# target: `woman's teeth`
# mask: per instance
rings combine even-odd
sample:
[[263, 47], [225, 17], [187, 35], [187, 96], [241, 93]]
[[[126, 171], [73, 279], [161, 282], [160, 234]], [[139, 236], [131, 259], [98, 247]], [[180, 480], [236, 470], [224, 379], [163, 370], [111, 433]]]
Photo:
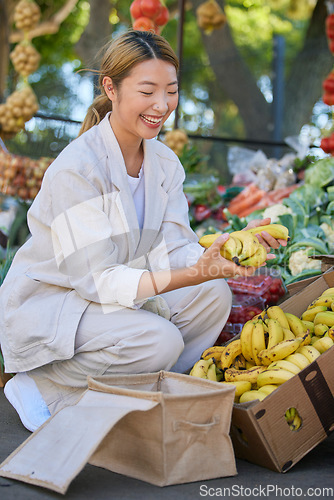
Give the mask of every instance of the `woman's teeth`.
[[142, 119], [147, 122], [153, 124], [157, 124], [161, 122], [161, 118], [156, 118], [150, 117], [150, 118], [144, 115], [141, 115]]

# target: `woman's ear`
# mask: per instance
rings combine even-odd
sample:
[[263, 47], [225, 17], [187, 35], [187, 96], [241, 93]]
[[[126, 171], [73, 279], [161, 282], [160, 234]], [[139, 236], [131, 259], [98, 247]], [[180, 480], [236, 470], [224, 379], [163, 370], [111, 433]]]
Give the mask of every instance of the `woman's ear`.
[[107, 96], [110, 100], [113, 100], [115, 96], [115, 91], [112, 80], [111, 78], [106, 76], [107, 77], [104, 77], [102, 82], [105, 92]]

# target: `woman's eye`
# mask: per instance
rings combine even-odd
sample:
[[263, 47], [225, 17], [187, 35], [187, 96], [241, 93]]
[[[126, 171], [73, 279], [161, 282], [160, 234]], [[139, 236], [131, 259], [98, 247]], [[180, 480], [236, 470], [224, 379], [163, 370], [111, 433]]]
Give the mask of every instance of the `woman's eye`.
[[178, 93], [177, 89], [176, 91], [170, 92], [169, 93], [170, 95], [174, 95]]
[[152, 92], [145, 92], [141, 91], [142, 94], [145, 95], [149, 96], [152, 95]]

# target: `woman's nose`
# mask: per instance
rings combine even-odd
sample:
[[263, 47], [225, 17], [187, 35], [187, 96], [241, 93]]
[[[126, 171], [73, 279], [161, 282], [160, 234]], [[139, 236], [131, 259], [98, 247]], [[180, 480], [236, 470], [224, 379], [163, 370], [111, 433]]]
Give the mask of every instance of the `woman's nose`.
[[168, 109], [168, 101], [167, 97], [162, 97], [158, 99], [157, 99], [153, 106], [153, 110], [154, 109], [160, 113], [166, 113]]

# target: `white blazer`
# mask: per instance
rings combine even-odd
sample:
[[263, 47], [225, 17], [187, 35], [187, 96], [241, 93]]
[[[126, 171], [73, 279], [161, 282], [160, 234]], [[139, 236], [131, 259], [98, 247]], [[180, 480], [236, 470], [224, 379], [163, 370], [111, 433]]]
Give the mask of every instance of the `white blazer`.
[[139, 229], [136, 211], [128, 183], [126, 169], [120, 148], [111, 128], [108, 114], [103, 120], [68, 145], [46, 171], [41, 188], [28, 213], [28, 221], [31, 237], [18, 251], [0, 291], [0, 341], [7, 372], [26, 371], [51, 362], [71, 358], [74, 353], [74, 343], [77, 326], [90, 301], [101, 303], [105, 311], [141, 307], [144, 302], [136, 303], [137, 288], [142, 273], [148, 270], [171, 269], [190, 265], [197, 261], [203, 250], [189, 224], [187, 201], [183, 191], [184, 171], [176, 155], [159, 140], [144, 140], [145, 205], [144, 229]]

